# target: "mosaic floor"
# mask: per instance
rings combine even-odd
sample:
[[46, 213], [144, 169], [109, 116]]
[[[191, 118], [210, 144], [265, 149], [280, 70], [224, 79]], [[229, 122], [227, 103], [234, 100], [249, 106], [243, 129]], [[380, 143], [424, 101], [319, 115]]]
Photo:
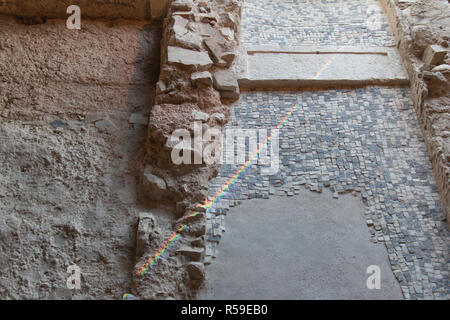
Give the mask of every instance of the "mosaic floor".
[[[295, 112], [280, 131], [279, 140], [280, 171], [274, 175], [261, 175], [262, 164], [253, 164], [234, 184], [210, 212], [207, 231], [210, 243], [207, 254], [212, 257], [224, 229], [224, 217], [229, 207], [236, 205], [242, 200], [256, 198], [267, 198], [272, 194], [292, 196], [305, 187], [315, 192], [321, 192], [326, 187], [330, 188], [336, 198], [342, 193], [351, 192], [360, 197], [366, 205], [366, 220], [373, 242], [385, 242], [393, 271], [402, 288], [405, 298], [450, 298], [448, 245], [450, 237], [431, 170], [431, 165], [412, 105], [408, 88], [367, 87], [353, 90], [334, 90], [303, 92], [255, 92], [243, 93], [239, 102], [235, 105], [233, 119], [228, 127], [249, 128], [275, 128], [277, 124], [296, 103], [301, 105]], [[210, 195], [214, 195], [238, 169], [240, 165], [223, 164], [217, 178], [211, 182]]]
[[394, 46], [394, 40], [386, 18], [377, 0], [279, 0], [275, 1], [269, 0], [246, 0], [244, 5], [242, 27], [242, 40], [246, 46], [253, 45], [303, 46], [314, 45], [331, 45], [336, 46], [347, 45], [350, 40], [353, 45], [374, 46]]
[[[399, 283], [406, 299], [450, 299], [450, 261], [449, 254], [450, 234], [444, 216], [426, 148], [410, 97], [410, 88], [366, 87], [358, 89], [280, 92], [272, 91], [243, 92], [239, 101], [235, 103], [232, 121], [228, 126], [243, 129], [274, 129], [292, 107], [299, 102], [300, 106], [281, 129], [279, 137], [279, 172], [273, 175], [261, 174], [265, 165], [254, 162], [213, 207], [208, 214], [207, 236], [208, 234], [207, 263], [216, 256], [217, 245], [225, 229], [225, 217], [229, 207], [238, 205], [243, 200], [255, 198], [269, 198], [272, 194], [290, 196], [297, 195], [302, 188], [308, 188], [313, 192], [321, 192], [325, 188], [330, 188], [336, 198], [343, 193], [351, 193], [363, 200], [370, 241], [385, 243], [393, 272]], [[387, 21], [376, 0], [246, 0], [243, 15], [242, 41], [244, 45], [298, 46], [305, 45], [346, 45], [350, 38], [354, 44], [365, 46], [393, 46], [394, 40]], [[242, 165], [223, 164], [217, 178], [212, 181], [210, 188], [211, 198]]]

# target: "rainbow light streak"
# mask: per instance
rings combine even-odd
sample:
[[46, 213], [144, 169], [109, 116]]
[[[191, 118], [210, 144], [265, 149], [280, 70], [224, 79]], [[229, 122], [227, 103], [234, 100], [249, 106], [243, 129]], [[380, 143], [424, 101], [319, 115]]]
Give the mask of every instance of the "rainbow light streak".
[[[205, 200], [205, 203], [196, 206], [206, 208], [208, 212], [211, 208], [224, 194], [234, 183], [250, 165], [252, 162], [268, 144], [274, 135], [276, 133], [282, 128], [290, 117], [298, 108], [299, 104], [297, 104], [291, 108], [284, 118], [272, 132], [270, 136], [262, 143], [258, 149], [236, 172], [218, 192], [214, 195], [210, 201]], [[137, 273], [137, 275], [142, 276], [146, 273], [176, 239], [182, 236], [179, 233], [186, 229], [187, 225], [183, 224], [177, 228], [177, 229], [159, 249], [152, 257], [148, 259], [145, 265], [141, 267]], [[319, 71], [314, 77], [313, 79], [317, 79], [320, 75], [335, 59], [344, 46], [341, 46], [331, 58]], [[195, 216], [200, 212], [193, 212], [186, 218]]]
[[[152, 257], [147, 260], [146, 264], [141, 267], [137, 273], [138, 275], [143, 276], [156, 261], [159, 258], [163, 255], [171, 244], [181, 236], [179, 233], [183, 231], [187, 226], [188, 225], [181, 225], [163, 244]], [[198, 212], [194, 212], [189, 215], [189, 217], [194, 216], [199, 213]]]
[[202, 207], [208, 208], [208, 212], [213, 204], [217, 202], [224, 194], [227, 189], [229, 189], [245, 170], [249, 167], [251, 163], [268, 144], [271, 140], [275, 133], [277, 133], [284, 125], [289, 118], [295, 111], [298, 108], [299, 104], [293, 106], [284, 118], [272, 132], [270, 136], [266, 139], [249, 159], [249, 160], [242, 165], [237, 171], [227, 182], [213, 197], [211, 201], [205, 203]]
[[[208, 212], [213, 204], [217, 202], [221, 198], [225, 192], [240, 176], [251, 163], [268, 144], [271, 140], [275, 133], [279, 131], [284, 125], [289, 118], [298, 107], [300, 105], [298, 104], [291, 108], [291, 109], [284, 118], [272, 132], [270, 136], [262, 143], [258, 149], [237, 171], [217, 193], [213, 197], [209, 202], [205, 200], [205, 204], [201, 205], [196, 206], [206, 208]], [[184, 225], [179, 226], [175, 232], [168, 238], [152, 257], [148, 259], [145, 265], [141, 267], [137, 273], [137, 275], [143, 276], [176, 239], [177, 239], [181, 236], [179, 233], [186, 229], [187, 225], [183, 224]], [[192, 212], [187, 218], [195, 216], [200, 212]]]
[[[346, 46], [344, 45], [343, 44], [331, 58], [319, 71], [315, 76], [313, 79], [317, 79], [320, 75], [335, 59], [338, 55], [341, 50]], [[348, 42], [350, 42], [354, 37], [353, 35], [349, 40]]]

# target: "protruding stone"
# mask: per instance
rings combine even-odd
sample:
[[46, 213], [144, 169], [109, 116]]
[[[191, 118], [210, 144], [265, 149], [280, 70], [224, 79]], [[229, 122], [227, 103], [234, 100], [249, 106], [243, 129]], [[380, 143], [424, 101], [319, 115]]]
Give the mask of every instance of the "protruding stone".
[[223, 26], [226, 27], [230, 28], [236, 32], [237, 32], [238, 28], [238, 22], [236, 18], [230, 13], [226, 12], [228, 13], [222, 13], [220, 16], [220, 21]]
[[213, 82], [211, 73], [207, 71], [203, 71], [205, 72], [197, 72], [192, 74], [191, 76], [191, 80], [194, 86], [197, 86], [201, 84], [201, 85], [212, 86]]
[[165, 93], [167, 91], [167, 87], [165, 83], [163, 82], [165, 81], [159, 80], [156, 85], [157, 94]]
[[442, 64], [444, 61], [445, 57], [447, 53], [447, 49], [444, 48], [438, 45], [429, 45], [431, 46], [427, 47], [425, 51], [422, 59], [426, 66], [427, 65], [432, 66]]
[[221, 98], [226, 99], [236, 100], [239, 99], [240, 95], [240, 91], [239, 87], [235, 87], [237, 88], [233, 91], [220, 91]]
[[136, 241], [136, 254], [138, 257], [142, 255], [151, 240], [152, 235], [155, 231], [158, 232], [158, 229], [153, 214], [149, 212], [140, 212], [139, 217], [138, 227]]
[[223, 28], [221, 28], [220, 31], [221, 35], [226, 39], [230, 41], [233, 41], [235, 38], [235, 33], [232, 29], [225, 27]]
[[208, 23], [212, 25], [215, 25], [217, 22], [218, 18], [216, 14], [210, 13], [201, 13], [196, 15], [196, 21], [198, 21], [204, 23]]
[[225, 123], [226, 119], [225, 115], [221, 113], [214, 113], [211, 115], [211, 119], [214, 123], [223, 125]]
[[167, 191], [167, 187], [165, 181], [161, 178], [157, 176], [152, 173], [152, 167], [149, 165], [147, 165], [144, 170], [144, 173], [142, 177], [141, 186], [144, 190], [143, 190], [148, 197], [153, 200], [160, 200], [163, 196], [166, 191]]
[[225, 61], [227, 65], [226, 65], [227, 67], [231, 66], [234, 61], [236, 54], [233, 52], [226, 52], [222, 54], [221, 59]]
[[238, 84], [235, 73], [231, 70], [219, 70], [214, 73], [214, 86], [217, 90], [222, 91], [236, 91], [236, 88], [238, 88]]
[[222, 67], [226, 66], [226, 62], [222, 58], [223, 51], [219, 44], [214, 40], [212, 39], [205, 39], [204, 42], [210, 54], [210, 56], [215, 65]]
[[189, 281], [190, 286], [194, 288], [198, 288], [203, 282], [205, 278], [205, 268], [203, 263], [197, 262], [191, 262], [186, 266], [186, 270], [189, 276], [190, 283]]
[[176, 251], [187, 257], [191, 260], [194, 261], [201, 261], [202, 258], [204, 254], [204, 249], [202, 248], [196, 248], [184, 246]]
[[194, 119], [194, 120], [199, 121], [206, 122], [208, 121], [210, 117], [208, 113], [202, 112], [195, 109], [192, 110], [192, 115]]
[[442, 65], [437, 66], [432, 69], [432, 72], [441, 72], [442, 74], [446, 74], [450, 73], [450, 65], [446, 64], [442, 64]]
[[[198, 33], [192, 32], [185, 28], [180, 25], [174, 33], [174, 38], [173, 38], [175, 43], [172, 42], [171, 44], [177, 45], [187, 49], [193, 49], [198, 50], [201, 48], [202, 44], [202, 38]], [[180, 17], [178, 17], [178, 19], [182, 19], [187, 21], [187, 20]], [[175, 24], [174, 27], [175, 29]]]
[[193, 0], [176, 0], [171, 3], [172, 12], [173, 11], [191, 11], [193, 6]]
[[186, 19], [181, 16], [173, 16], [173, 27], [172, 29], [175, 34], [182, 35], [186, 34], [188, 31], [186, 27], [189, 22], [190, 21]]
[[172, 46], [168, 46], [168, 65], [177, 65], [190, 68], [193, 68], [199, 71], [208, 69], [212, 65], [212, 61], [206, 52], [200, 52], [182, 48]]
[[204, 237], [199, 237], [195, 238], [195, 239], [191, 241], [191, 244], [196, 247], [204, 248], [205, 246], [205, 241]]

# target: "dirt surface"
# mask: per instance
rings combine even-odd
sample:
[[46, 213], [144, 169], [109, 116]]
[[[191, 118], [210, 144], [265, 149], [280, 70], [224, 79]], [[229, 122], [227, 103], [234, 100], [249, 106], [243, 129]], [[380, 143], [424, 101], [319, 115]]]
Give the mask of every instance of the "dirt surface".
[[[67, 30], [65, 20], [49, 20], [44, 24], [27, 26], [14, 18], [0, 16], [0, 279], [0, 299], [118, 299], [130, 289], [136, 239], [137, 216], [143, 210], [136, 203], [136, 180], [133, 175], [133, 160], [145, 140], [147, 127], [140, 124], [129, 124], [131, 113], [140, 113], [145, 120], [154, 99], [154, 84], [158, 80], [161, 26], [157, 24], [147, 25], [143, 22], [118, 21], [114, 23], [82, 20], [82, 30]], [[69, 275], [66, 268], [74, 263], [81, 268], [81, 290], [69, 290], [65, 284]]]

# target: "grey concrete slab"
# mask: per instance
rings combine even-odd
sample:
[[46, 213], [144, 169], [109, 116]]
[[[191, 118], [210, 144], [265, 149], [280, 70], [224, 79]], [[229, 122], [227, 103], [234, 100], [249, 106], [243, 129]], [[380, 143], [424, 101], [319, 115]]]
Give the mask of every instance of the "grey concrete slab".
[[341, 48], [329, 46], [325, 47], [301, 47], [273, 49], [259, 46], [250, 48], [247, 52], [247, 57], [243, 60], [239, 80], [240, 86], [246, 88], [284, 88], [344, 86], [383, 85], [408, 85], [409, 81], [406, 73], [394, 48], [385, 48], [377, 47], [365, 49], [353, 46]]
[[[290, 197], [272, 197], [267, 200], [260, 199], [245, 201], [241, 205], [230, 210], [226, 218], [227, 229], [218, 247], [218, 256], [207, 269], [207, 279], [205, 287], [199, 294], [199, 299], [402, 299], [401, 290], [391, 271], [385, 246], [381, 244], [375, 244], [369, 241], [369, 232], [365, 222], [363, 205], [359, 198], [347, 195], [334, 199], [328, 190], [321, 194], [302, 189], [298, 196]], [[368, 290], [366, 283], [369, 276], [366, 272], [369, 265], [378, 265], [381, 270], [381, 289]]]

